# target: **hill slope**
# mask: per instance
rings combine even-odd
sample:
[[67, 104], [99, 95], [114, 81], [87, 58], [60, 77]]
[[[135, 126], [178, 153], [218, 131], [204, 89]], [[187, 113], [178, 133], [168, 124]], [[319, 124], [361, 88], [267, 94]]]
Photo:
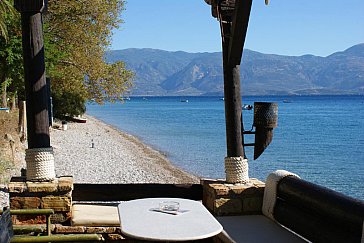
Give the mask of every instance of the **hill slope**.
[[[364, 94], [364, 44], [359, 44], [341, 52], [337, 52], [327, 57], [322, 57], [310, 55], [296, 56], [286, 56], [260, 53], [246, 49], [243, 55], [241, 70], [242, 94], [247, 95], [328, 94]], [[136, 72], [135, 88], [131, 95], [222, 95], [223, 88], [222, 53], [199, 53], [173, 52], [151, 49], [127, 49], [108, 52], [106, 58], [110, 63], [119, 60], [125, 61], [128, 67]]]

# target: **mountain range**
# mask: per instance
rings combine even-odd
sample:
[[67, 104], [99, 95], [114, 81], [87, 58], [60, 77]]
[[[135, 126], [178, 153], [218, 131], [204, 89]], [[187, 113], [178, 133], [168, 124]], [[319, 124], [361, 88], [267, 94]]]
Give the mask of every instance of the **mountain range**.
[[[337, 52], [325, 57], [311, 55], [295, 56], [289, 56], [259, 53], [248, 49], [244, 49], [241, 67], [241, 90], [243, 95], [309, 95], [338, 94], [364, 94], [364, 43], [351, 47], [341, 52]], [[127, 67], [134, 71], [136, 75], [131, 95], [148, 96], [170, 96], [223, 95], [223, 81], [222, 52], [208, 53], [191, 53], [180, 51], [175, 52], [153, 49], [133, 49], [107, 51], [106, 58], [107, 62], [124, 61]]]

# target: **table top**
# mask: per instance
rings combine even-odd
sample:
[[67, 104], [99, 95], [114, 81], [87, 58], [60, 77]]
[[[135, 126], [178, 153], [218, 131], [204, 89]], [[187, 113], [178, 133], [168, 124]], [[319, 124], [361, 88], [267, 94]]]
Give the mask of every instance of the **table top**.
[[[121, 226], [121, 231], [127, 236], [143, 240], [164, 241], [182, 241], [197, 240], [211, 237], [220, 233], [223, 229], [221, 225], [200, 202], [191, 200], [174, 198], [148, 198], [129, 201], [121, 203], [118, 207]], [[153, 211], [151, 209], [159, 208], [159, 203], [164, 202], [165, 201], [177, 201], [180, 205], [180, 212], [176, 215]]]

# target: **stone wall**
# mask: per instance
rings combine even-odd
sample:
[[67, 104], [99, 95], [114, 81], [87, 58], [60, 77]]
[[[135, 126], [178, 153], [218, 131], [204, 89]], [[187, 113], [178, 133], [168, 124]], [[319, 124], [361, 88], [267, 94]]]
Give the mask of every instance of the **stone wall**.
[[265, 184], [257, 179], [253, 178], [250, 178], [250, 184], [230, 184], [223, 180], [211, 180], [207, 179], [202, 181], [203, 187], [203, 202], [206, 208], [212, 213], [216, 216], [235, 215], [242, 215], [261, 214], [261, 211], [263, 199]]
[[[10, 209], [52, 209], [56, 212], [51, 217], [51, 223], [65, 223], [71, 216], [73, 182], [73, 178], [68, 176], [56, 178], [54, 181], [48, 182], [34, 182], [26, 181], [26, 177], [13, 177], [9, 185]], [[17, 220], [21, 222], [31, 220], [32, 223], [35, 220], [43, 221], [43, 218], [31, 218], [28, 216], [18, 216]]]

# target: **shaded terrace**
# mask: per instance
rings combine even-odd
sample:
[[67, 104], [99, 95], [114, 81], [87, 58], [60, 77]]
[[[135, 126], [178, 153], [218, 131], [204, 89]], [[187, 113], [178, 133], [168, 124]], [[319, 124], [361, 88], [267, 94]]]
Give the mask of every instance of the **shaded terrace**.
[[[262, 153], [272, 140], [277, 117], [277, 107], [273, 104], [256, 104], [255, 132], [244, 131], [242, 120], [242, 104], [240, 92], [240, 65], [251, 10], [252, 0], [204, 0], [211, 6], [212, 16], [219, 20], [223, 47], [224, 91], [226, 125], [227, 155], [225, 159], [226, 180], [215, 180], [205, 179], [199, 184], [178, 185], [170, 184], [83, 184], [73, 183], [72, 177], [67, 176], [56, 178], [54, 171], [54, 159], [49, 134], [48, 105], [49, 93], [46, 87], [42, 25], [42, 15], [46, 2], [38, 0], [16, 0], [15, 5], [22, 17], [23, 45], [27, 107], [28, 149], [26, 153], [27, 171], [26, 176], [13, 178], [9, 186], [12, 215], [18, 214], [14, 228], [16, 234], [34, 232], [49, 236], [28, 238], [28, 242], [87, 241], [125, 241], [138, 242], [144, 239], [126, 236], [123, 230], [123, 215], [119, 215], [115, 206], [122, 202], [138, 199], [153, 198], [179, 198], [199, 201], [216, 217], [226, 230], [214, 236], [201, 237], [201, 242], [262, 242], [268, 239], [279, 242], [340, 240], [345, 239], [356, 241], [360, 240], [364, 215], [364, 203], [301, 180], [297, 175], [281, 171], [272, 175], [266, 184], [256, 179], [248, 177], [248, 162], [244, 150], [245, 146], [255, 146], [255, 160]], [[36, 225], [23, 226], [33, 221], [36, 213], [53, 216], [37, 219], [41, 222], [47, 223], [48, 227]], [[256, 135], [255, 144], [244, 144], [244, 135]], [[14, 237], [12, 242], [23, 242], [20, 237]], [[39, 211], [41, 209], [53, 209], [49, 212]], [[21, 213], [34, 208], [35, 212]], [[141, 229], [149, 225], [140, 225]], [[287, 231], [285, 227], [297, 233]]]

